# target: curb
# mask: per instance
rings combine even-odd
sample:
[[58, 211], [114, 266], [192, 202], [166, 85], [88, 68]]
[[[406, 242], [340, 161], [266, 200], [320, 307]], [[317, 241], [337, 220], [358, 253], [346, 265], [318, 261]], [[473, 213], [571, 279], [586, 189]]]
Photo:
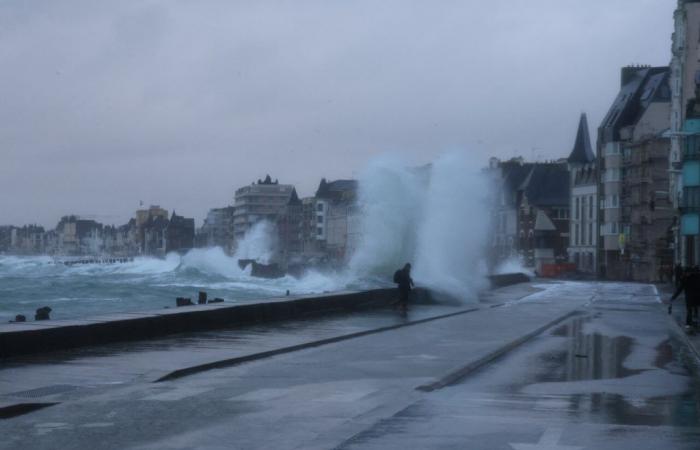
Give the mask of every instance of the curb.
[[455, 384], [466, 377], [488, 364], [496, 360], [552, 327], [574, 316], [582, 314], [582, 312], [576, 310], [566, 314], [527, 334], [484, 356], [462, 367], [451, 372], [435, 382], [419, 386], [414, 389], [424, 392], [431, 392]]
[[262, 352], [212, 362], [180, 369], [169, 373], [161, 377], [154, 381], [155, 383], [173, 380], [215, 369], [220, 369], [279, 355], [320, 346], [393, 330], [405, 327], [413, 326], [433, 321], [452, 317], [469, 313], [480, 310], [482, 308], [471, 308], [451, 313], [430, 317], [410, 322], [367, 330], [304, 343]]

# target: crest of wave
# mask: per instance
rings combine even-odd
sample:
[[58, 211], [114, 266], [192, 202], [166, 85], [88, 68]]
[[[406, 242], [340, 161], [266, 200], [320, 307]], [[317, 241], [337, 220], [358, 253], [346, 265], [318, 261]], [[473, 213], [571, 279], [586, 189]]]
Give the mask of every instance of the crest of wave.
[[488, 233], [492, 189], [488, 177], [482, 172], [480, 164], [465, 153], [450, 153], [442, 156], [430, 165], [414, 169], [406, 168], [406, 164], [397, 157], [381, 157], [372, 162], [360, 178], [359, 204], [363, 213], [360, 243], [349, 264], [349, 271], [359, 277], [379, 277], [390, 279], [394, 271], [410, 261], [413, 266], [412, 275], [416, 283], [464, 300], [474, 299], [476, 291], [486, 286], [484, 258]]

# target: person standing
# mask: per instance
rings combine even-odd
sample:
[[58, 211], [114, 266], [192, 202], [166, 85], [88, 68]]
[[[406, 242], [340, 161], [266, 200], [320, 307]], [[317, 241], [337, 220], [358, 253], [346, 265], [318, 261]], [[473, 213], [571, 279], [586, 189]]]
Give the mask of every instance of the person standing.
[[408, 301], [410, 292], [414, 284], [410, 275], [411, 267], [411, 263], [406, 263], [403, 269], [398, 269], [394, 275], [394, 282], [398, 284], [399, 298], [397, 302], [401, 311], [405, 313], [408, 308]]
[[684, 273], [683, 268], [680, 264], [676, 264], [674, 270], [674, 280], [676, 288], [680, 288], [682, 280]]
[[[694, 266], [693, 269], [688, 271], [682, 278], [679, 286], [671, 298], [669, 303], [671, 303], [679, 296], [681, 292], [685, 292], [686, 314], [686, 328], [690, 328], [694, 325], [694, 321], [697, 317], [697, 308], [700, 303], [700, 268]], [[673, 306], [669, 305], [669, 312], [670, 314]]]

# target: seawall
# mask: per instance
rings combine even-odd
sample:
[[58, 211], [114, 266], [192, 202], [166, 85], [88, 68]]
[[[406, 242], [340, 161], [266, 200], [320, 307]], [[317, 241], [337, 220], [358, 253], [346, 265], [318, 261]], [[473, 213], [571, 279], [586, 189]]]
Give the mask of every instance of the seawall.
[[251, 303], [234, 304], [230, 303], [218, 303], [131, 313], [119, 313], [73, 320], [54, 320], [4, 324], [0, 326], [0, 358], [92, 345], [129, 340], [147, 339], [175, 333], [198, 331], [286, 319], [307, 315], [324, 314], [335, 311], [349, 311], [386, 306], [396, 298], [395, 289], [378, 289], [369, 291], [349, 292], [310, 296], [274, 298]]
[[[122, 341], [148, 339], [176, 333], [201, 331], [228, 327], [283, 320], [307, 316], [384, 307], [395, 301], [397, 297], [396, 289], [376, 289], [364, 291], [338, 292], [330, 294], [275, 298], [249, 303], [218, 303], [168, 308], [144, 312], [118, 313], [72, 320], [52, 320], [2, 324], [0, 328], [0, 358], [86, 346], [98, 345]], [[435, 301], [432, 292], [419, 288], [414, 290], [411, 301], [419, 303], [430, 303]], [[491, 278], [492, 286], [501, 286], [523, 282], [523, 278], [509, 276], [503, 280]]]

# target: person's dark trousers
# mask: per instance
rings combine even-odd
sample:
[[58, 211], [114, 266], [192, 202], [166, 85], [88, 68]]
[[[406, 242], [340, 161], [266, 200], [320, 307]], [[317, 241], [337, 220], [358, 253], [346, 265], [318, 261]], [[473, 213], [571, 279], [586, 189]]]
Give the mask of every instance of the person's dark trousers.
[[399, 289], [399, 303], [401, 307], [406, 308], [408, 304], [409, 292], [411, 291], [403, 289]]
[[697, 305], [687, 299], [686, 300], [686, 325], [689, 326], [693, 326], [694, 324], [694, 319], [697, 314]]

